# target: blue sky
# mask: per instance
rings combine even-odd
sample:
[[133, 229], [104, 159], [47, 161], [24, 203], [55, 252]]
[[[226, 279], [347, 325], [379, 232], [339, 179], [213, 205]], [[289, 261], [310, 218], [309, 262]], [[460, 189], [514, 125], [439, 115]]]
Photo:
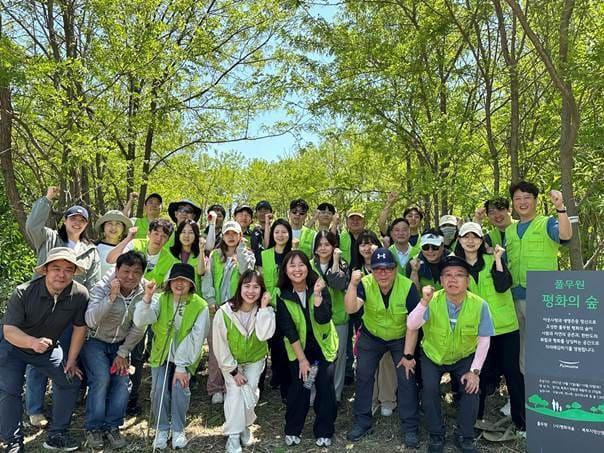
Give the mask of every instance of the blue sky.
[[[261, 158], [270, 161], [274, 161], [291, 153], [299, 147], [310, 142], [318, 143], [321, 137], [309, 131], [299, 130], [296, 134], [290, 133], [275, 137], [271, 137], [263, 139], [220, 144], [214, 145], [210, 147], [210, 151], [224, 151], [233, 150], [239, 152], [245, 157], [249, 159], [256, 158]], [[292, 120], [284, 110], [276, 110], [265, 113], [254, 120], [250, 126], [250, 136], [259, 135], [264, 135], [259, 131], [264, 127], [269, 127], [277, 122], [282, 121]], [[325, 4], [319, 4], [320, 1], [315, 3], [309, 10], [310, 14], [320, 16], [330, 21], [339, 7], [337, 4], [329, 5], [330, 0], [325, 0]]]

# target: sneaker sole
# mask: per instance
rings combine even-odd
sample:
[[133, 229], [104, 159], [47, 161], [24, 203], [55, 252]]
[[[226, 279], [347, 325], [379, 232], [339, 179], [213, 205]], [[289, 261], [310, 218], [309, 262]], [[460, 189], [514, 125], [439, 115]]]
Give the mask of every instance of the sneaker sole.
[[57, 447], [50, 445], [46, 442], [44, 442], [43, 447], [44, 448], [48, 450], [70, 451], [75, 451], [79, 449], [80, 448], [79, 446], [69, 447]]

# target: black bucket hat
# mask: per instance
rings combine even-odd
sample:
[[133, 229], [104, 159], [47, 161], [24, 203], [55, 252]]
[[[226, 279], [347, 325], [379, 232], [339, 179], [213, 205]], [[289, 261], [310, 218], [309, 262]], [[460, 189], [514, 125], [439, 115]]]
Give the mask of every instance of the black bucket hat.
[[175, 224], [177, 222], [176, 218], [175, 213], [180, 206], [185, 205], [190, 206], [193, 210], [194, 215], [194, 219], [197, 223], [201, 215], [202, 209], [196, 205], [190, 200], [186, 199], [181, 199], [181, 200], [170, 203], [168, 207], [168, 214]]

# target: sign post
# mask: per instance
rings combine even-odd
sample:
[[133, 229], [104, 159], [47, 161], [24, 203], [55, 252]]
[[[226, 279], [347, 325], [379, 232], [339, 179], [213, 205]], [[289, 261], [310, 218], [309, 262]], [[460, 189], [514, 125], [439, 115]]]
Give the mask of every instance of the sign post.
[[604, 300], [604, 272], [529, 272], [527, 278], [526, 384], [527, 446], [529, 453], [599, 453], [604, 452], [604, 333], [604, 308], [600, 307]]

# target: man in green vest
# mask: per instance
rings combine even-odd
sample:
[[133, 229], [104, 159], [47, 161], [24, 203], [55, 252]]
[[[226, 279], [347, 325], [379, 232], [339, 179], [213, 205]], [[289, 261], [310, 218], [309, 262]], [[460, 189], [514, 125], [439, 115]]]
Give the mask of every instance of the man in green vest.
[[483, 207], [476, 210], [474, 216], [474, 222], [481, 224], [486, 216], [492, 226], [485, 238], [485, 242], [487, 246], [487, 250], [494, 249], [496, 245], [504, 246], [505, 240], [505, 230], [514, 221], [511, 216], [510, 207], [510, 203], [508, 199], [501, 197], [496, 197], [485, 202]]
[[428, 229], [422, 235], [420, 241], [421, 252], [409, 261], [406, 266], [405, 273], [415, 284], [418, 290], [429, 285], [434, 287], [440, 290], [440, 265], [443, 259], [451, 253], [445, 248], [443, 232], [439, 229]]
[[[163, 200], [161, 196], [157, 193], [151, 193], [145, 200], [143, 211], [143, 217], [138, 218], [136, 217], [131, 218], [131, 220], [138, 229], [135, 239], [145, 239], [147, 236], [147, 232], [152, 221], [158, 219], [161, 213]], [[128, 201], [122, 212], [125, 216], [129, 217], [134, 204], [138, 198], [138, 193], [132, 192], [129, 197]]]
[[288, 214], [290, 225], [291, 223], [293, 238], [293, 249], [300, 249], [309, 259], [313, 257], [313, 249], [314, 239], [316, 232], [312, 229], [305, 226], [305, 222], [309, 207], [307, 202], [302, 199], [295, 199], [290, 202], [289, 215]]
[[[442, 419], [440, 382], [443, 374], [447, 372], [451, 374], [451, 378], [460, 383], [455, 442], [462, 453], [477, 453], [474, 443], [474, 426], [477, 416], [479, 401], [479, 375], [488, 352], [490, 341], [490, 337], [494, 335], [494, 327], [487, 302], [467, 290], [469, 283], [469, 264], [461, 258], [451, 255], [442, 260], [440, 278], [443, 289], [435, 292], [433, 286], [422, 287], [423, 298], [407, 319], [407, 327], [408, 331], [416, 331], [422, 326], [424, 337], [422, 341], [421, 369], [423, 388], [423, 398], [422, 403], [430, 436], [428, 453], [440, 453], [444, 451], [445, 439], [445, 426]], [[405, 358], [415, 350], [415, 341], [407, 341], [405, 345]], [[415, 360], [406, 360], [401, 364], [410, 372], [414, 370]], [[409, 340], [417, 337], [408, 335]]]
[[558, 217], [537, 215], [537, 198], [539, 194], [539, 190], [533, 183], [522, 181], [511, 186], [509, 192], [512, 199], [513, 207], [519, 217], [519, 222], [509, 225], [505, 232], [505, 245], [509, 268], [513, 279], [512, 293], [515, 303], [520, 330], [520, 369], [525, 375], [526, 315], [526, 289], [527, 271], [554, 271], [558, 270], [558, 245], [568, 243], [572, 237], [572, 229], [561, 192], [553, 189], [550, 193], [551, 202], [557, 211]]
[[[398, 273], [396, 260], [391, 251], [385, 248], [378, 248], [373, 254], [371, 260], [372, 274], [363, 277], [360, 270], [353, 271], [345, 298], [346, 311], [351, 314], [363, 309], [361, 334], [358, 340], [357, 376], [354, 409], [354, 425], [347, 435], [348, 440], [355, 441], [372, 432], [372, 402], [375, 373], [384, 354], [390, 352], [396, 368], [398, 388], [398, 408], [405, 445], [409, 448], [419, 448], [418, 431], [419, 416], [417, 388], [414, 373], [406, 373], [402, 366], [407, 320], [407, 313], [411, 312], [418, 303], [419, 295], [411, 280]], [[413, 359], [412, 353], [407, 356], [408, 360]]]

